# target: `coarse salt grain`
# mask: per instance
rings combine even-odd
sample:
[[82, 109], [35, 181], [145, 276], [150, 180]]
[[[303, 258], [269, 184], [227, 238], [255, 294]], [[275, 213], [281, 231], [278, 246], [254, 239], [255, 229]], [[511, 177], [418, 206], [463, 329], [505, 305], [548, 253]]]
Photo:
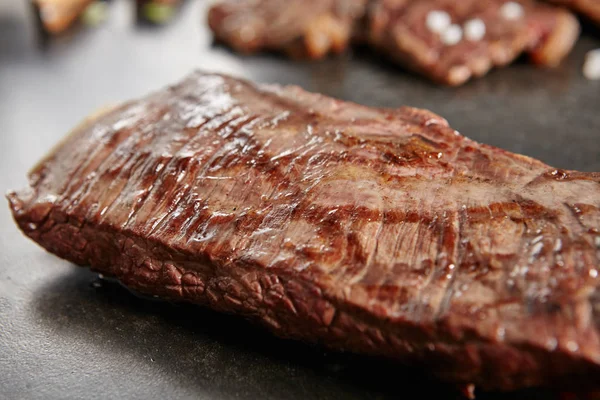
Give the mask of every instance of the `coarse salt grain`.
[[591, 80], [595, 80], [600, 79], [600, 48], [595, 50], [589, 51], [586, 55], [584, 64], [583, 69], [583, 73], [586, 78]]
[[501, 6], [500, 11], [502, 17], [508, 20], [517, 20], [523, 17], [524, 13], [523, 6], [516, 2], [510, 1], [505, 3]]
[[482, 39], [485, 35], [486, 31], [486, 26], [484, 22], [479, 18], [475, 18], [467, 21], [464, 25], [464, 34], [466, 39], [472, 41], [478, 41]]
[[441, 35], [442, 42], [446, 45], [451, 46], [456, 44], [460, 42], [462, 38], [463, 33], [461, 27], [455, 24], [451, 24]]
[[426, 18], [426, 25], [429, 30], [436, 33], [441, 33], [445, 31], [451, 24], [451, 18], [449, 14], [443, 11], [436, 10], [429, 12]]

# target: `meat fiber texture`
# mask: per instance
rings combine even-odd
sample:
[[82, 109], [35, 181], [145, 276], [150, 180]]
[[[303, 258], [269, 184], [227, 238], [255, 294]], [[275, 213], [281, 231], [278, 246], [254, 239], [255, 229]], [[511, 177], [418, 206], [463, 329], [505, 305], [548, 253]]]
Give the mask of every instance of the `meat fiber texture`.
[[[281, 51], [295, 58], [319, 59], [331, 53], [341, 53], [353, 43], [366, 44], [402, 65], [439, 84], [457, 86], [488, 73], [491, 68], [508, 65], [525, 52], [536, 65], [552, 67], [558, 65], [570, 52], [580, 33], [579, 22], [570, 12], [547, 4], [526, 0], [333, 0], [225, 0], [210, 8], [208, 22], [216, 38], [241, 53], [252, 53], [260, 51]], [[432, 26], [428, 21], [431, 13], [444, 13], [442, 20]]]
[[178, 83], [89, 118], [83, 122], [29, 173], [29, 187], [7, 194], [14, 219], [24, 234], [55, 255], [115, 278], [135, 291], [168, 299], [194, 303], [249, 318], [279, 336], [319, 344], [332, 349], [385, 357], [428, 371], [449, 382], [474, 383], [485, 389], [509, 390], [539, 385], [593, 385], [600, 375], [600, 296], [598, 270], [600, 266], [600, 174], [559, 170], [531, 158], [474, 142], [454, 131], [443, 118], [426, 110], [404, 107], [396, 109], [370, 108], [304, 91], [296, 86], [256, 85], [233, 77], [194, 71]]

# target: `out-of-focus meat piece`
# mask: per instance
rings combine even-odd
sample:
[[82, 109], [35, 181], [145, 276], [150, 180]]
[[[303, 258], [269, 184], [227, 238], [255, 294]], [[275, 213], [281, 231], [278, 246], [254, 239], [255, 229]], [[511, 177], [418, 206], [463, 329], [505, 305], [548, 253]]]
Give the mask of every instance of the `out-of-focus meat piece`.
[[549, 2], [569, 7], [574, 10], [585, 15], [587, 17], [599, 24], [600, 24], [600, 0], [546, 0]]
[[84, 11], [89, 4], [93, 2], [93, 0], [34, 0], [33, 4], [37, 8], [42, 25], [45, 31], [52, 34], [57, 34], [63, 32], [71, 26]]
[[208, 22], [217, 39], [229, 45], [237, 51], [244, 53], [253, 53], [259, 51], [282, 51], [294, 58], [306, 58], [313, 59], [320, 58], [330, 53], [341, 53], [348, 47], [355, 25], [363, 15], [367, 0], [228, 0], [212, 7], [209, 12]]
[[417, 1], [397, 0], [382, 0], [374, 3], [369, 13], [369, 43], [404, 65], [437, 82], [449, 85], [461, 85], [471, 78], [484, 75], [493, 67], [509, 64], [523, 52], [529, 53], [531, 60], [538, 65], [555, 66], [569, 53], [579, 35], [579, 23], [571, 13], [555, 7], [529, 1], [475, 0], [421, 0]]

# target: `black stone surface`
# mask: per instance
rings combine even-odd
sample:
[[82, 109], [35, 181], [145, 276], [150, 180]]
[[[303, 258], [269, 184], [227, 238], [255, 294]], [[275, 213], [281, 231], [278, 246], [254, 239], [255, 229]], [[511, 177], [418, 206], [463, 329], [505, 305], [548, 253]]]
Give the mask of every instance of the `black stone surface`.
[[[580, 73], [585, 51], [600, 46], [598, 31], [588, 28], [570, 58], [557, 70], [540, 70], [521, 62], [457, 89], [439, 88], [384, 61], [363, 49], [339, 58], [309, 63], [294, 63], [275, 56], [240, 57], [214, 44], [204, 22], [206, 2], [187, 2], [174, 22], [164, 27], [138, 26], [132, 1], [111, 1], [107, 23], [97, 28], [78, 30], [43, 43], [38, 40], [26, 1], [0, 1], [0, 190], [23, 187], [27, 170], [66, 132], [83, 117], [100, 106], [132, 98], [176, 81], [195, 68], [229, 73], [257, 81], [299, 84], [307, 89], [369, 105], [390, 107], [410, 105], [428, 108], [446, 117], [457, 130], [476, 140], [541, 159], [559, 168], [600, 171], [600, 81], [586, 81]], [[96, 275], [47, 254], [17, 230], [6, 205], [0, 212], [0, 399], [341, 399], [455, 398], [457, 392], [411, 369], [371, 359], [329, 353], [301, 344], [279, 340], [236, 318], [213, 313], [196, 307], [167, 304], [138, 298], [119, 285], [99, 280]], [[544, 391], [530, 391], [516, 395], [486, 394], [480, 398], [554, 398]]]

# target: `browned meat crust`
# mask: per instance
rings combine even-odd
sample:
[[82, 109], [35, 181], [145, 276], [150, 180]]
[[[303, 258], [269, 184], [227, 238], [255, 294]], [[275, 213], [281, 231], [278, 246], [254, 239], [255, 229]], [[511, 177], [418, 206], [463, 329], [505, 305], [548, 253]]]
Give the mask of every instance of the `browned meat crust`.
[[298, 87], [260, 86], [225, 76], [195, 73], [174, 86], [123, 105], [83, 124], [32, 170], [28, 188], [7, 195], [15, 219], [23, 233], [55, 255], [115, 277], [134, 290], [171, 299], [191, 302], [240, 315], [261, 323], [277, 335], [319, 343], [332, 348], [387, 357], [428, 370], [447, 381], [478, 384], [484, 388], [508, 390], [533, 385], [594, 385], [600, 375], [600, 232], [600, 174], [558, 170], [533, 159], [471, 141], [454, 131], [443, 118], [420, 108], [374, 109], [303, 91]]

